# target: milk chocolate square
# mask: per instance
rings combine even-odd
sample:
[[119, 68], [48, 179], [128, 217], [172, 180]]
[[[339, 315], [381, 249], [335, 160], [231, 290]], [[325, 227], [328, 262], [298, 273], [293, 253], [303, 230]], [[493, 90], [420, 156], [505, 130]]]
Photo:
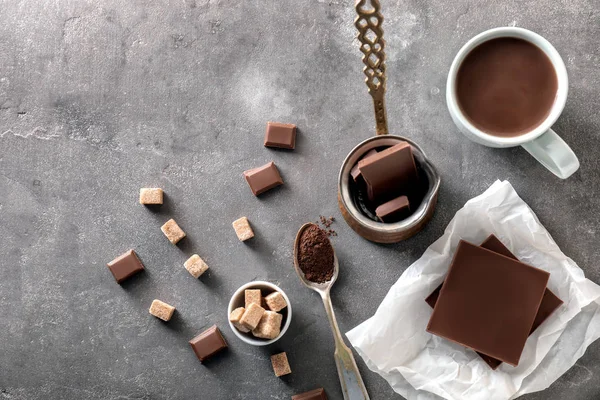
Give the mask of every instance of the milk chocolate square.
[[[540, 307], [537, 313], [532, 327], [530, 331], [530, 335], [564, 302], [546, 287]], [[513, 259], [518, 260], [510, 251], [496, 236], [492, 234], [480, 245], [482, 247]], [[441, 289], [444, 283], [442, 283], [424, 300], [434, 309]], [[494, 370], [503, 363], [500, 360], [490, 357], [478, 352], [478, 355]]]
[[283, 181], [276, 166], [275, 166], [274, 162], [270, 162], [260, 167], [244, 171], [243, 174], [254, 195], [257, 196], [279, 185], [283, 184]]
[[292, 396], [292, 400], [327, 400], [327, 397], [325, 392], [323, 388], [319, 388], [313, 390], [296, 395]]
[[110, 271], [113, 275], [118, 284], [122, 282], [131, 276], [145, 269], [142, 264], [134, 250], [130, 250], [128, 251], [107, 264]]
[[376, 208], [376, 215], [381, 221], [385, 223], [396, 222], [402, 220], [410, 215], [410, 204], [407, 196], [400, 196], [381, 205]]
[[458, 246], [447, 276], [428, 324], [427, 331], [512, 365], [517, 365], [526, 341], [541, 303], [549, 277], [549, 273], [483, 248], [461, 240]]
[[[355, 182], [359, 180], [361, 176], [360, 170], [357, 162], [353, 167], [350, 172], [350, 173], [352, 177]], [[365, 153], [365, 155], [360, 159], [362, 160], [366, 159], [378, 153], [376, 149], [372, 149]]]
[[418, 175], [410, 144], [406, 142], [401, 142], [374, 155], [359, 161], [358, 166], [361, 174], [367, 184], [367, 191], [369, 199], [377, 204], [381, 204], [394, 198], [404, 194], [408, 194], [418, 186]]
[[193, 350], [200, 361], [203, 362], [218, 352], [228, 347], [217, 326], [215, 324], [191, 340], [189, 342]]
[[264, 142], [264, 146], [269, 147], [275, 147], [289, 149], [294, 149], [296, 140], [296, 125], [276, 122], [268, 122], [267, 125]]

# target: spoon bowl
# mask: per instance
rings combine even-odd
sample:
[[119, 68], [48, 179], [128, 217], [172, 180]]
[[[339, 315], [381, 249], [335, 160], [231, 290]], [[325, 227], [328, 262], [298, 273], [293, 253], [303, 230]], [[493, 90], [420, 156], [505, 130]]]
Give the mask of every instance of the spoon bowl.
[[306, 278], [304, 272], [300, 268], [298, 260], [299, 257], [298, 252], [298, 248], [300, 243], [300, 239], [304, 230], [310, 226], [316, 224], [310, 223], [306, 223], [298, 230], [294, 244], [294, 267], [297, 274], [303, 284], [307, 287], [319, 293], [320, 294], [329, 293], [331, 288], [337, 279], [339, 272], [339, 265], [335, 249], [333, 249], [334, 261], [334, 270], [332, 278], [328, 282], [319, 283], [311, 281]]

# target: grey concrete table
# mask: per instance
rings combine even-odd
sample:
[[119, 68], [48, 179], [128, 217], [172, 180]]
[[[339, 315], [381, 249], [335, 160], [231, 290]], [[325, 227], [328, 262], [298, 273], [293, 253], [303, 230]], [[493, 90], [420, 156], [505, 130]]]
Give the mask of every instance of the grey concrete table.
[[[397, 245], [383, 246], [363, 241], [341, 221], [336, 202], [336, 174], [343, 158], [355, 144], [374, 133], [372, 106], [365, 89], [353, 23], [353, 5], [350, 0], [256, 1], [183, 0], [164, 2], [102, 0], [88, 1], [1, 1], [0, 6], [0, 249], [0, 399], [289, 399], [291, 394], [323, 386], [332, 400], [341, 398], [333, 357], [333, 343], [319, 297], [299, 285], [291, 264], [293, 238], [299, 225], [323, 215], [338, 217], [334, 241], [343, 271], [332, 294], [339, 321], [344, 332], [372, 315], [394, 281], [441, 233], [458, 208], [498, 179], [508, 179], [537, 214], [566, 254], [578, 262], [590, 279], [599, 282], [600, 179], [598, 155], [600, 94], [600, 14], [597, 0], [533, 1], [383, 1], [388, 49], [388, 111], [391, 131], [417, 140], [440, 169], [443, 181], [437, 211], [431, 223], [418, 236]], [[501, 25], [517, 25], [537, 31], [549, 39], [562, 54], [570, 74], [570, 98], [556, 128], [579, 156], [582, 169], [565, 182], [555, 178], [521, 149], [495, 150], [474, 144], [457, 134], [446, 111], [444, 97], [445, 74], [455, 53], [466, 40], [483, 30]], [[282, 341], [268, 348], [254, 348], [239, 342], [227, 326], [225, 311], [229, 297], [239, 285], [258, 278], [277, 282], [289, 294], [295, 310], [292, 326]], [[600, 345], [595, 342], [573, 368], [546, 391], [523, 397], [528, 400], [599, 399]], [[198, 362], [186, 341], [214, 322], [221, 327], [231, 349], [204, 366]], [[240, 172], [272, 160], [279, 165], [286, 185], [258, 199], [252, 196]], [[294, 153], [263, 148], [262, 137], [267, 119], [296, 123], [301, 131]], [[104, 264], [130, 247], [137, 250], [148, 270], [123, 286], [117, 285]], [[157, 185], [165, 188], [168, 204], [155, 213], [137, 204], [138, 188]], [[360, 368], [373, 399], [397, 398], [384, 380], [368, 370], [359, 358]], [[177, 248], [162, 236], [159, 226], [173, 216], [190, 236]], [[176, 319], [164, 325], [146, 311], [155, 297], [177, 306]], [[212, 267], [207, 277], [194, 281], [181, 265], [195, 251]], [[273, 375], [268, 355], [287, 350], [294, 374], [280, 380]], [[245, 214], [258, 234], [251, 244], [239, 243], [230, 222]]]

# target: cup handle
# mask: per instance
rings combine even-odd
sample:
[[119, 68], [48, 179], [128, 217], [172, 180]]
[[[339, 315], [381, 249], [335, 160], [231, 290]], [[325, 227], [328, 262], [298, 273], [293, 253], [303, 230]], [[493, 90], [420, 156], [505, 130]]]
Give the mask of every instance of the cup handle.
[[561, 179], [565, 179], [572, 175], [579, 168], [580, 164], [578, 158], [572, 150], [562, 139], [557, 133], [550, 129], [532, 141], [522, 144], [522, 147], [544, 166]]

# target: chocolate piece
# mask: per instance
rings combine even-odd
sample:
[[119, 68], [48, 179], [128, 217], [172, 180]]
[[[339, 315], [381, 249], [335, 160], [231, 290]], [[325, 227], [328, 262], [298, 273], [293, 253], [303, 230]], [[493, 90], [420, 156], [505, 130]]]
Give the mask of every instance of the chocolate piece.
[[200, 361], [203, 362], [218, 352], [228, 347], [220, 331], [216, 325], [212, 326], [191, 340], [189, 342], [193, 350]]
[[325, 232], [315, 224], [311, 224], [305, 228], [300, 237], [298, 245], [298, 265], [304, 274], [306, 279], [313, 282], [320, 283], [330, 281], [334, 272], [334, 251], [330, 241]]
[[279, 185], [283, 184], [283, 181], [276, 166], [275, 166], [274, 162], [269, 162], [263, 166], [256, 168], [244, 171], [244, 176], [254, 195], [257, 196]]
[[275, 122], [268, 122], [267, 125], [264, 142], [264, 146], [271, 147], [275, 147], [289, 149], [295, 149], [296, 133], [296, 125], [292, 124], [279, 123]]
[[405, 218], [410, 215], [410, 206], [408, 198], [405, 196], [400, 196], [381, 205], [376, 208], [376, 215], [382, 222], [386, 223], [399, 221]]
[[362, 160], [358, 162], [359, 169], [367, 185], [368, 198], [372, 201], [380, 204], [403, 194], [408, 194], [417, 188], [418, 182], [418, 175], [410, 144], [406, 142], [401, 142], [370, 157]]
[[286, 375], [291, 374], [291, 370], [286, 353], [282, 352], [271, 356], [271, 360], [273, 369], [276, 376], [278, 377]]
[[313, 390], [296, 395], [292, 396], [292, 400], [327, 400], [327, 397], [325, 392], [323, 388], [319, 388]]
[[[552, 292], [547, 287], [543, 296], [542, 301], [529, 334], [531, 335], [563, 302]], [[491, 234], [480, 246], [513, 259], [518, 260], [510, 251], [495, 235]], [[434, 309], [441, 289], [444, 283], [442, 283], [424, 300]], [[477, 352], [480, 357], [494, 370], [500, 365], [502, 364], [502, 361], [485, 355], [481, 353]]]
[[549, 277], [549, 273], [491, 251], [461, 240], [427, 327], [427, 331], [513, 365], [517, 365], [541, 302]]
[[[358, 181], [361, 176], [361, 174], [360, 170], [358, 166], [358, 161], [353, 167], [350, 172], [350, 173], [352, 177], [355, 182]], [[362, 160], [366, 159], [378, 153], [376, 149], [372, 149], [365, 153], [365, 155], [360, 159]]]
[[120, 283], [131, 276], [145, 269], [134, 250], [130, 250], [128, 251], [107, 264], [108, 267], [117, 282]]

